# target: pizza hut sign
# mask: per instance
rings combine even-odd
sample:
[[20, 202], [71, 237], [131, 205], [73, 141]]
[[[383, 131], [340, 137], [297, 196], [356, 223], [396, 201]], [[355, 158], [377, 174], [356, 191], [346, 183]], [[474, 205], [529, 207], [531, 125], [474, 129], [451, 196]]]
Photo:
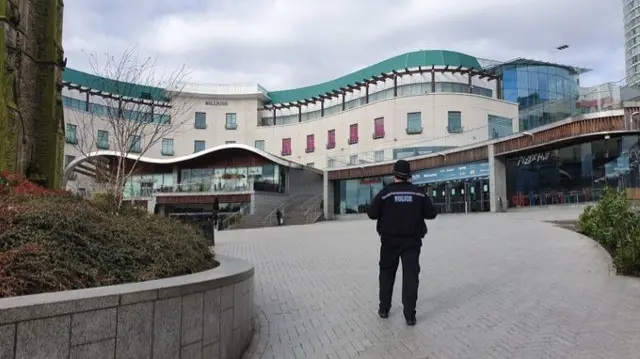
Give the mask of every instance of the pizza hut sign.
[[518, 158], [517, 167], [524, 166], [536, 163], [545, 162], [551, 157], [552, 151], [547, 151], [549, 152], [546, 152], [535, 154], [525, 156], [521, 156]]

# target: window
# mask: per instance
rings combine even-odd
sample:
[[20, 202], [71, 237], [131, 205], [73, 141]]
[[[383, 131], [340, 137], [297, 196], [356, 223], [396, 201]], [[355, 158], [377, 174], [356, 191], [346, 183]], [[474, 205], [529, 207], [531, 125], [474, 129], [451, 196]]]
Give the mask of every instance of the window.
[[350, 144], [354, 144], [358, 143], [358, 124], [352, 124], [351, 123], [350, 128], [348, 143]]
[[492, 115], [488, 114], [488, 139], [495, 139], [499, 138], [513, 134], [513, 127], [512, 120], [509, 118]]
[[461, 121], [461, 112], [457, 111], [449, 111], [448, 114], [448, 124], [447, 129], [449, 133], [462, 133], [463, 129]]
[[256, 140], [254, 146], [256, 148], [260, 150], [265, 151], [265, 141], [263, 140]]
[[65, 168], [68, 167], [71, 162], [76, 159], [76, 156], [70, 155], [65, 155]]
[[380, 162], [384, 161], [384, 151], [382, 150], [378, 151], [375, 151], [374, 154], [374, 161], [376, 162]]
[[406, 130], [407, 134], [421, 134], [423, 129], [422, 130], [421, 119], [421, 113], [419, 112], [414, 112], [412, 113], [407, 113], [407, 128]]
[[333, 130], [328, 130], [328, 134], [327, 149], [331, 149], [335, 148], [336, 142], [335, 133], [335, 129], [331, 129]]
[[354, 165], [357, 164], [358, 160], [358, 155], [351, 155], [349, 158], [349, 163], [350, 165]]
[[174, 140], [170, 138], [163, 138], [162, 141], [161, 150], [161, 154], [167, 156], [173, 156], [174, 154]]
[[194, 143], [194, 153], [199, 152], [205, 150], [206, 146], [206, 145], [205, 141], [201, 140], [195, 140]]
[[72, 124], [67, 124], [66, 126], [65, 139], [67, 143], [72, 144], [78, 144], [77, 133], [77, 126]]
[[314, 152], [315, 149], [314, 136], [313, 134], [309, 134], [311, 135], [307, 135], [306, 148], [306, 153], [309, 153]]
[[225, 144], [232, 144], [236, 143], [236, 141], [225, 141]]
[[376, 139], [384, 138], [385, 134], [384, 125], [384, 119], [385, 118], [382, 117], [374, 119], [374, 129], [373, 138]]
[[109, 132], [107, 131], [102, 130], [98, 130], [97, 135], [97, 148], [100, 149], [105, 149], [105, 150], [109, 149], [110, 145], [109, 140]]
[[334, 168], [335, 166], [335, 160], [333, 159], [328, 159], [327, 163], [327, 167], [330, 168]]
[[286, 138], [282, 139], [282, 150], [281, 154], [284, 156], [285, 155], [291, 155], [292, 150], [291, 147], [291, 138]]
[[142, 149], [142, 145], [141, 136], [139, 135], [131, 135], [129, 138], [129, 152], [134, 153], [141, 153]]
[[202, 112], [196, 112], [195, 115], [195, 128], [198, 129], [205, 129], [207, 128], [206, 119], [206, 113]]
[[237, 120], [236, 113], [227, 113], [226, 115], [225, 124], [225, 128], [228, 130], [233, 130], [237, 129]]

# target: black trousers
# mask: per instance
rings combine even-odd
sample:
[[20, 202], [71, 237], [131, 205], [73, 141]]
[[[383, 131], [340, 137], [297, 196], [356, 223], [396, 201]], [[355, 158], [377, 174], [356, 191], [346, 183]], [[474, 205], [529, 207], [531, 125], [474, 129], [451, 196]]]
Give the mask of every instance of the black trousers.
[[405, 317], [414, 317], [416, 313], [416, 305], [418, 292], [420, 268], [419, 259], [423, 239], [417, 238], [396, 239], [392, 238], [382, 238], [379, 267], [380, 267], [379, 280], [379, 309], [385, 311], [390, 310], [392, 301], [393, 290], [399, 261], [402, 260], [403, 269], [402, 296], [403, 310]]

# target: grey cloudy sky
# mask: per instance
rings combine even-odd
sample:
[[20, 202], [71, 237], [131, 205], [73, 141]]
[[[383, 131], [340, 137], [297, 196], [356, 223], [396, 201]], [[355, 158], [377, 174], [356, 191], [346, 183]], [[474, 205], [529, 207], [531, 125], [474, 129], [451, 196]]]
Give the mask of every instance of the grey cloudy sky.
[[[259, 83], [271, 90], [297, 87], [326, 81], [393, 56], [418, 49], [445, 49], [463, 52], [477, 57], [503, 61], [518, 57], [524, 57], [591, 68], [593, 72], [582, 76], [582, 85], [590, 85], [624, 79], [624, 62], [622, 6], [619, 0], [286, 0], [65, 0], [64, 45], [69, 67], [91, 72], [87, 54], [119, 53], [126, 47], [134, 45], [142, 56], [155, 56], [160, 66], [177, 67], [185, 63], [191, 71], [190, 81], [197, 83]], [[570, 44], [570, 49], [559, 51], [554, 49], [561, 44]]]

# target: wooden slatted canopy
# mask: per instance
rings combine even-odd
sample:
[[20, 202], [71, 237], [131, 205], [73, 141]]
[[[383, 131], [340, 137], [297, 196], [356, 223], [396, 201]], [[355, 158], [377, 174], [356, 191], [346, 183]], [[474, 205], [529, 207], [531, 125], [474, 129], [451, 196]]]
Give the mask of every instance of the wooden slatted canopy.
[[[591, 135], [613, 132], [623, 132], [635, 133], [639, 131], [625, 128], [624, 115], [617, 115], [575, 120], [567, 123], [561, 123], [556, 126], [536, 132], [532, 134], [520, 133], [518, 136], [492, 142], [494, 146], [494, 155], [501, 156], [522, 152], [541, 147], [553, 145], [560, 146], [564, 143]], [[452, 150], [445, 153], [431, 154], [425, 157], [411, 159], [407, 159], [413, 171], [467, 163], [477, 161], [488, 160], [488, 143], [484, 142], [475, 147], [462, 149], [458, 151]], [[388, 175], [392, 173], [392, 162], [378, 165], [356, 166], [328, 171], [329, 180], [339, 180]]]

